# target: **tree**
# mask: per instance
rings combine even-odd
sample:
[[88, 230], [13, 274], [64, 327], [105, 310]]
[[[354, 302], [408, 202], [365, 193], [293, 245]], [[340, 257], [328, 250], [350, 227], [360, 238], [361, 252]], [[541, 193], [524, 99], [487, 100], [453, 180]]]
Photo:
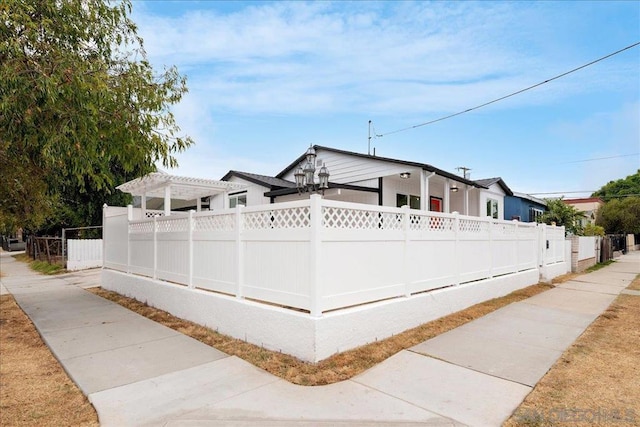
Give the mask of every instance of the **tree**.
[[635, 174], [627, 176], [626, 178], [613, 181], [611, 181], [592, 194], [592, 197], [599, 197], [605, 201], [605, 202], [615, 198], [635, 196], [640, 196], [640, 169]]
[[33, 227], [41, 225], [71, 194], [75, 200], [79, 194], [108, 196], [124, 176], [130, 179], [154, 171], [157, 162], [168, 168], [178, 165], [174, 155], [192, 145], [191, 138], [178, 136], [180, 131], [169, 109], [171, 105], [178, 102], [186, 91], [186, 80], [173, 66], [156, 75], [148, 60], [135, 25], [129, 18], [132, 8], [129, 0], [118, 1], [112, 4], [101, 0], [4, 0], [0, 6], [0, 163], [3, 179], [0, 197], [0, 226], [21, 223]]
[[612, 199], [599, 209], [597, 216], [596, 223], [604, 228], [607, 233], [618, 234], [640, 234], [640, 197], [627, 197], [618, 199]]
[[584, 216], [575, 207], [565, 204], [562, 199], [546, 199], [547, 211], [537, 218], [537, 222], [549, 224], [549, 225], [554, 224], [558, 226], [564, 226], [567, 233], [579, 235], [583, 233], [578, 220]]

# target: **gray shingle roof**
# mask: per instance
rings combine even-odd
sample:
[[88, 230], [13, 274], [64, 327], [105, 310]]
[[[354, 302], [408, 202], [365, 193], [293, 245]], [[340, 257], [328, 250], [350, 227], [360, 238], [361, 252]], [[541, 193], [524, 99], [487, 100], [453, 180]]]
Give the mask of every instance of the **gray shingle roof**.
[[294, 188], [296, 187], [295, 183], [290, 181], [279, 178], [268, 176], [245, 172], [230, 170], [222, 179], [223, 181], [227, 181], [233, 176], [235, 176], [246, 180], [269, 188], [272, 190], [280, 188]]

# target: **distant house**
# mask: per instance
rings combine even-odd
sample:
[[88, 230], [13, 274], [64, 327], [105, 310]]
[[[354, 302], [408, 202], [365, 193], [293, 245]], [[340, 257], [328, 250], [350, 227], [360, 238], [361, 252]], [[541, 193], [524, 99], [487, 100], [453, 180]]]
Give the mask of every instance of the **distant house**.
[[582, 228], [588, 224], [592, 224], [595, 223], [597, 212], [604, 204], [603, 200], [597, 197], [592, 197], [590, 198], [585, 198], [563, 199], [563, 202], [568, 205], [575, 207], [579, 212], [583, 213], [584, 217], [579, 220], [579, 224]]
[[506, 202], [506, 198], [514, 194], [501, 177], [497, 177], [493, 178], [476, 180], [475, 182], [486, 189], [483, 193], [482, 201], [485, 208], [484, 216], [489, 216], [496, 219], [511, 219], [505, 214]]
[[[490, 216], [497, 219], [504, 219], [504, 196], [513, 194], [501, 178], [473, 181], [424, 163], [376, 156], [316, 145], [312, 147], [316, 154], [316, 167], [326, 166], [330, 173], [328, 189], [323, 193], [326, 199], [384, 206], [399, 207], [406, 205], [416, 209], [449, 213], [453, 212], [473, 216]], [[244, 185], [244, 189], [214, 196], [210, 200], [210, 209], [220, 209], [232, 207], [239, 203], [249, 206], [297, 200], [310, 197], [308, 193], [299, 193], [295, 183], [295, 171], [307, 162], [304, 153], [273, 177], [238, 171], [229, 171], [221, 180]]]
[[536, 198], [527, 194], [514, 192], [512, 196], [505, 196], [505, 219], [518, 220], [524, 222], [533, 222], [547, 210], [546, 202], [542, 199]]

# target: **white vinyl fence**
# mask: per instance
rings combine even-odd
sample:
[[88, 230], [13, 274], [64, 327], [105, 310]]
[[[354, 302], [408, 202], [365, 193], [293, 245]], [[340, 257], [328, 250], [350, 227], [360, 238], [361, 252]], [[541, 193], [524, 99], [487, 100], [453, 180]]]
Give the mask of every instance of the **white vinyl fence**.
[[67, 242], [67, 270], [73, 271], [99, 267], [103, 265], [103, 239], [69, 239]]
[[538, 268], [542, 265], [564, 261], [564, 228], [432, 212], [324, 200], [319, 196], [312, 196], [309, 200], [216, 211], [183, 214], [134, 220], [133, 210], [105, 208], [104, 220], [105, 258], [104, 267], [198, 288], [309, 311], [314, 316], [320, 316], [323, 312], [376, 301]]

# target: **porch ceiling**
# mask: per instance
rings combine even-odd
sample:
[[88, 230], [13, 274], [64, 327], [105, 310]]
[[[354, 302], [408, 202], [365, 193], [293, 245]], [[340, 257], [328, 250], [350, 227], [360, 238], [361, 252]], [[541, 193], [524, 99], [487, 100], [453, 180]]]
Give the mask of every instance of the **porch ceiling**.
[[247, 187], [247, 185], [237, 183], [207, 179], [177, 176], [159, 172], [155, 172], [122, 184], [116, 188], [121, 191], [137, 196], [158, 197], [163, 198], [165, 194], [165, 188], [170, 187], [171, 199], [184, 200], [193, 200], [226, 192], [241, 190]]

